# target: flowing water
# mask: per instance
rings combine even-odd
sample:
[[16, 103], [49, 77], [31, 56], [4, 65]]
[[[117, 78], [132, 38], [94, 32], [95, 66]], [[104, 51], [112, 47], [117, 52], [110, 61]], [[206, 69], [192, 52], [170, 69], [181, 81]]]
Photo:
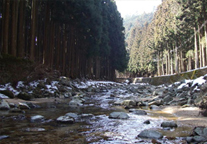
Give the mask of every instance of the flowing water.
[[[0, 135], [8, 136], [9, 137], [1, 140], [0, 139], [0, 143], [10, 144], [22, 144], [26, 143], [37, 144], [41, 144], [45, 143], [52, 144], [83, 144], [87, 143], [94, 144], [123, 144], [146, 143], [151, 143], [154, 141], [150, 139], [143, 139], [136, 137], [142, 130], [149, 129], [155, 129], [163, 133], [165, 137], [162, 139], [156, 141], [163, 143], [181, 143], [182, 139], [179, 137], [184, 137], [189, 135], [192, 128], [191, 127], [181, 126], [175, 129], [167, 130], [163, 130], [160, 126], [162, 122], [168, 120], [172, 120], [176, 121], [177, 117], [173, 115], [154, 110], [153, 111], [145, 108], [147, 115], [141, 115], [141, 116], [130, 113], [121, 106], [114, 106], [112, 103], [118, 98], [110, 97], [110, 93], [106, 92], [97, 94], [91, 95], [86, 96], [86, 103], [82, 106], [78, 108], [71, 108], [67, 105], [69, 100], [66, 99], [66, 101], [61, 103], [44, 103], [40, 105], [42, 107], [24, 111], [26, 113], [18, 114], [10, 113], [6, 111], [0, 112]], [[73, 112], [79, 114], [93, 114], [93, 116], [79, 119], [73, 124], [60, 124], [55, 121], [57, 117], [64, 115], [69, 112]], [[130, 118], [126, 120], [112, 119], [108, 118], [109, 114], [114, 111], [118, 111], [127, 112]], [[43, 115], [46, 120], [40, 123], [33, 123], [30, 121], [30, 117], [36, 115]], [[145, 120], [150, 120], [150, 124], [144, 124]]]

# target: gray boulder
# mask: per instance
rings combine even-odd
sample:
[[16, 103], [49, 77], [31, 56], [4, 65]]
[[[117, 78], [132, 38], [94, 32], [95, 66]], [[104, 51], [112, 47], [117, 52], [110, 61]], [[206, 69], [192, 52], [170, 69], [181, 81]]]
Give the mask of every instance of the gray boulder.
[[202, 136], [194, 136], [193, 139], [195, 142], [206, 142], [207, 140], [207, 138]]
[[19, 108], [22, 109], [32, 109], [25, 103], [23, 103], [19, 102]]
[[10, 108], [9, 104], [3, 99], [0, 99], [0, 110], [9, 110]]
[[154, 101], [153, 101], [148, 104], [149, 106], [153, 105], [157, 105], [158, 106], [163, 105], [163, 100], [156, 100]]
[[158, 89], [157, 89], [153, 92], [153, 96], [159, 95], [160, 97], [162, 95], [165, 90], [165, 88], [160, 88]]
[[68, 113], [64, 115], [67, 116], [68, 116], [75, 119], [78, 119], [78, 115], [75, 113]]
[[131, 112], [137, 115], [147, 115], [147, 112], [143, 110], [133, 109], [129, 109], [129, 112]]
[[12, 91], [8, 90], [2, 90], [1, 92], [0, 90], [0, 94], [4, 94], [4, 95], [9, 97], [10, 98], [14, 98], [15, 97]]
[[165, 127], [163, 128], [168, 127], [172, 128], [177, 127], [177, 124], [176, 123], [172, 121], [173, 122], [163, 122], [161, 123], [161, 127]]
[[194, 129], [194, 133], [197, 135], [201, 136], [206, 137], [207, 140], [207, 128], [201, 127], [197, 127]]
[[138, 137], [145, 138], [155, 139], [159, 139], [163, 137], [163, 135], [159, 132], [155, 130], [143, 130], [138, 136]]
[[114, 119], [127, 119], [130, 117], [124, 112], [112, 112], [111, 114], [110, 112], [109, 118]]
[[44, 116], [40, 115], [34, 115], [36, 116], [31, 116], [31, 120], [30, 118], [31, 122], [41, 122], [45, 120]]
[[124, 100], [122, 103], [122, 105], [127, 106], [136, 106], [136, 102], [133, 100]]
[[163, 100], [164, 104], [168, 104], [169, 102], [173, 100], [173, 97], [169, 95], [165, 97], [164, 98]]
[[32, 95], [24, 92], [20, 92], [17, 96], [17, 98], [25, 100], [30, 100], [34, 97]]
[[62, 123], [69, 124], [73, 124], [75, 122], [74, 118], [73, 118], [69, 116], [65, 115], [66, 116], [61, 116], [56, 119], [57, 122]]

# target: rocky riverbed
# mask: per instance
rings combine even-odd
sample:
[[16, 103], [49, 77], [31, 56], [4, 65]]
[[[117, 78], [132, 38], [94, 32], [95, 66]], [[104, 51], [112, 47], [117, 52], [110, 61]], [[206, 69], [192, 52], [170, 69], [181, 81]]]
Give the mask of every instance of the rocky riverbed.
[[185, 80], [169, 85], [165, 85], [155, 86], [147, 84], [141, 84], [119, 83], [103, 81], [79, 80], [71, 80], [65, 77], [61, 77], [55, 80], [44, 79], [27, 83], [20, 81], [15, 87], [10, 84], [0, 85], [0, 118], [1, 122], [0, 139], [0, 143], [92, 143], [122, 143], [124, 144], [143, 143], [202, 143], [207, 142], [207, 119], [202, 116], [203, 112], [197, 107], [200, 103], [206, 100], [206, 75], [194, 80]]

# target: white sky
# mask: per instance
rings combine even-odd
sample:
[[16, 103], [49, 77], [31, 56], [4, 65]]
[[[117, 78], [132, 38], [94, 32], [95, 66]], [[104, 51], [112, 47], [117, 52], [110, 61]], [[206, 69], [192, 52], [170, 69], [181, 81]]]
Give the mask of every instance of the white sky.
[[145, 12], [147, 13], [151, 12], [160, 4], [162, 0], [115, 0], [116, 2], [116, 3], [118, 10], [121, 14], [123, 18], [127, 15], [137, 14], [141, 14]]

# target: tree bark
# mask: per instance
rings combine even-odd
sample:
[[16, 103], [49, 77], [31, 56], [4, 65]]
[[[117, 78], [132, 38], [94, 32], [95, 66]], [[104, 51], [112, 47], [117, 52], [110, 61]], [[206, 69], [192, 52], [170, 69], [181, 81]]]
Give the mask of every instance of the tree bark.
[[3, 17], [2, 15], [3, 19], [3, 53], [8, 54], [9, 50], [8, 52], [9, 42], [8, 44], [9, 36], [9, 24], [10, 8], [10, 0], [6, 0], [4, 1], [5, 7], [3, 14]]
[[15, 56], [16, 58], [17, 52], [17, 30], [18, 22], [17, 24], [18, 18], [18, 12], [19, 12], [18, 8], [19, 4], [19, 0], [15, 0], [13, 1], [12, 2], [12, 26], [11, 41], [11, 55]]
[[197, 36], [196, 27], [194, 27], [194, 31], [195, 43], [195, 69], [199, 67], [198, 54], [198, 49], [197, 40]]
[[35, 48], [36, 34], [36, 25], [37, 11], [37, 0], [32, 0], [32, 8], [31, 12], [32, 10], [31, 15], [31, 40], [30, 55], [30, 60], [35, 61]]
[[19, 25], [18, 40], [18, 45], [17, 56], [23, 58], [25, 53], [25, 2], [24, 0], [20, 0], [19, 16]]

